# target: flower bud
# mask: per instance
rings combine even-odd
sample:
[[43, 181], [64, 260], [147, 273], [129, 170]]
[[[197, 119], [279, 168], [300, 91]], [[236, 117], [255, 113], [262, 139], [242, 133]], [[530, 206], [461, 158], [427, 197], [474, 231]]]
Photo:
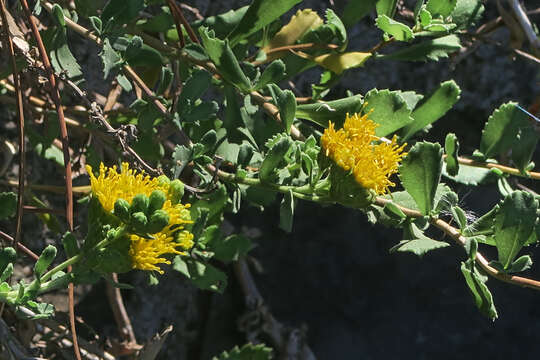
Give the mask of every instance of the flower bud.
[[160, 190], [154, 190], [151, 194], [149, 198], [149, 203], [148, 214], [153, 214], [156, 210], [160, 210], [163, 206], [166, 200], [166, 196], [164, 192]]
[[151, 215], [150, 219], [146, 228], [148, 233], [153, 234], [154, 234], [160, 231], [166, 226], [169, 224], [169, 220], [170, 218], [167, 212], [163, 210], [157, 210]]
[[157, 178], [160, 186], [168, 186], [170, 183], [170, 179], [165, 175], [161, 175]]
[[168, 196], [171, 201], [172, 205], [175, 205], [179, 203], [184, 194], [184, 183], [177, 179], [170, 183], [168, 194]]
[[133, 197], [130, 208], [130, 213], [133, 214], [139, 212], [146, 213], [148, 209], [149, 203], [149, 198], [144, 194], [138, 194]]
[[131, 225], [138, 231], [143, 231], [143, 233], [148, 222], [146, 215], [142, 212], [136, 212], [131, 215]]
[[129, 212], [130, 204], [125, 200], [120, 198], [118, 199], [117, 199], [114, 205], [114, 215], [118, 217], [122, 222], [127, 223], [129, 222]]

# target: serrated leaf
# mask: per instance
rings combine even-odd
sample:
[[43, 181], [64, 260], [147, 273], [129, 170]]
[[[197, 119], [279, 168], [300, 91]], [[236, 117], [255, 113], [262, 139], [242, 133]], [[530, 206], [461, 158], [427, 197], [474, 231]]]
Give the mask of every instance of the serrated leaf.
[[442, 170], [442, 150], [440, 144], [425, 142], [415, 144], [410, 150], [400, 166], [399, 171], [399, 176], [403, 186], [414, 199], [423, 215], [428, 215], [434, 207], [435, 194], [439, 183]]
[[441, 58], [447, 58], [449, 54], [459, 50], [461, 47], [458, 36], [452, 34], [439, 38], [427, 40], [414, 45], [408, 46], [401, 50], [399, 50], [384, 56], [385, 59], [401, 60], [406, 61], [425, 61], [429, 60], [436, 61]]
[[297, 118], [309, 120], [314, 122], [325, 128], [328, 126], [328, 122], [331, 121], [336, 124], [336, 128], [342, 128], [347, 113], [352, 114], [360, 112], [363, 104], [362, 97], [358, 95], [353, 96], [337, 100], [312, 104], [302, 104], [297, 106], [296, 111], [296, 116]]
[[400, 22], [396, 21], [385, 15], [379, 15], [376, 20], [376, 24], [379, 29], [392, 36], [399, 41], [408, 41], [414, 38], [414, 35], [411, 28], [404, 24]]
[[450, 176], [456, 176], [459, 172], [459, 164], [458, 159], [459, 143], [457, 138], [455, 134], [449, 132], [445, 139], [445, 152], [446, 156], [445, 160], [446, 166], [446, 170]]
[[302, 0], [274, 0], [270, 1], [266, 0], [254, 0], [251, 4], [240, 22], [227, 37], [233, 47], [240, 41], [271, 23], [289, 10]]
[[458, 85], [452, 80], [442, 82], [432, 95], [413, 111], [411, 115], [414, 120], [402, 130], [404, 140], [410, 138], [413, 134], [439, 119], [459, 100], [461, 91]]
[[518, 109], [516, 102], [509, 102], [502, 105], [497, 109], [493, 113], [489, 118], [482, 132], [482, 136], [479, 150], [488, 158], [508, 151], [517, 141], [517, 137], [520, 127], [528, 127], [527, 115]]
[[214, 37], [213, 33], [203, 26], [199, 30], [204, 48], [205, 48], [208, 55], [219, 71], [220, 75], [228, 82], [234, 85], [242, 91], [248, 91], [251, 87], [251, 83], [240, 67], [239, 63], [229, 45], [227, 40], [224, 41]]
[[13, 216], [16, 214], [17, 206], [17, 195], [12, 192], [2, 192], [0, 195], [0, 220], [2, 220]]
[[498, 258], [500, 263], [507, 269], [531, 235], [535, 228], [536, 216], [538, 208], [538, 202], [532, 194], [524, 191], [515, 191], [504, 198], [500, 205], [495, 219], [494, 228], [494, 237], [498, 252]]
[[450, 246], [447, 242], [445, 242], [434, 240], [424, 235], [422, 231], [414, 224], [410, 223], [404, 230], [404, 239], [399, 243], [390, 249], [390, 252], [398, 251], [401, 252], [410, 252], [420, 257], [424, 255], [428, 252], [433, 250]]
[[239, 348], [236, 346], [231, 350], [229, 352], [225, 351], [217, 357], [213, 357], [212, 360], [272, 360], [272, 349], [265, 346], [265, 344], [255, 344], [248, 343]]
[[292, 231], [293, 219], [294, 215], [295, 203], [295, 199], [293, 195], [292, 190], [289, 190], [289, 192], [284, 194], [280, 207], [280, 214], [279, 227], [286, 232], [289, 233]]
[[375, 130], [376, 135], [380, 137], [386, 136], [405, 126], [413, 120], [410, 116], [411, 112], [407, 103], [399, 91], [391, 91], [387, 89], [382, 90], [372, 89], [365, 95], [365, 101], [367, 104], [363, 109], [363, 113], [370, 113], [369, 118], [380, 125]]
[[289, 150], [293, 144], [291, 139], [287, 136], [285, 137], [281, 137], [279, 141], [270, 148], [265, 157], [259, 169], [259, 177], [261, 181], [266, 182], [272, 182], [274, 175], [276, 170], [278, 170], [278, 165], [282, 162], [285, 155]]
[[475, 268], [471, 269], [470, 262], [466, 263], [462, 261], [461, 269], [476, 305], [483, 314], [492, 320], [496, 319], [498, 317], [491, 293], [485, 284], [486, 278], [481, 276]]
[[450, 15], [456, 6], [457, 0], [428, 0], [426, 7], [429, 12], [435, 16], [440, 15], [446, 17]]

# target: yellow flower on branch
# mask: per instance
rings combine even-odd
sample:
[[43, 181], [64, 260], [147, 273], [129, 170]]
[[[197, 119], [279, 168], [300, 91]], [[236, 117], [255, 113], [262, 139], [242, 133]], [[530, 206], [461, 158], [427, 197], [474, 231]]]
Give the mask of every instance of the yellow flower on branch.
[[331, 121], [321, 138], [321, 144], [327, 157], [331, 158], [343, 170], [352, 172], [357, 183], [367, 189], [372, 189], [378, 194], [383, 194], [387, 192], [388, 188], [396, 185], [389, 178], [392, 174], [397, 173], [400, 160], [407, 154], [402, 151], [406, 144], [400, 146], [397, 142], [397, 136], [393, 137], [391, 141], [379, 138], [375, 134], [375, 130], [378, 125], [368, 118], [369, 113], [362, 116], [355, 114], [349, 117], [348, 113], [342, 129], [336, 130]]
[[[168, 179], [154, 178], [129, 168], [129, 163], [122, 163], [120, 174], [115, 166], [108, 168], [101, 164], [98, 177], [94, 175], [90, 166], [86, 167], [90, 177], [92, 194], [100, 203], [105, 212], [117, 215], [121, 221], [133, 225], [137, 219], [140, 226], [142, 217], [143, 228], [150, 228], [158, 223], [159, 231], [144, 231], [151, 233], [144, 237], [139, 234], [132, 233], [128, 235], [130, 240], [129, 256], [135, 269], [163, 272], [157, 265], [171, 263], [164, 256], [168, 254], [186, 254], [181, 250], [189, 250], [193, 245], [193, 234], [184, 229], [184, 225], [192, 223], [189, 210], [190, 204], [180, 204], [178, 192], [174, 185]], [[133, 200], [142, 197], [146, 200], [146, 208], [134, 210], [132, 205], [140, 206], [140, 201], [137, 205]], [[121, 215], [116, 212], [115, 205], [119, 200], [128, 206]], [[152, 207], [152, 197], [156, 199], [161, 197], [161, 201], [156, 201], [158, 208]]]

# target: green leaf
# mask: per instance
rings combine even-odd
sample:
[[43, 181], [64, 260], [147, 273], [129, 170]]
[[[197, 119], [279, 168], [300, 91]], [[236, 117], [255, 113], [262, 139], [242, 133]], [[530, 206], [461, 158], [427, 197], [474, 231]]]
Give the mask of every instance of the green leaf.
[[292, 231], [294, 213], [295, 205], [295, 199], [293, 195], [292, 190], [289, 190], [289, 192], [284, 194], [280, 207], [280, 216], [279, 227], [286, 232], [289, 233]]
[[291, 127], [295, 116], [297, 104], [296, 103], [296, 99], [293, 92], [290, 90], [281, 90], [278, 86], [274, 84], [270, 84], [269, 89], [275, 103], [279, 110], [281, 120], [287, 134], [290, 134]]
[[47, 268], [52, 262], [56, 256], [57, 252], [56, 246], [48, 245], [42, 252], [39, 257], [34, 266], [34, 272], [37, 278], [41, 277], [41, 276], [47, 269]]
[[480, 19], [484, 11], [484, 6], [481, 0], [457, 0], [456, 5], [451, 15], [453, 22], [458, 25], [458, 29], [464, 29], [469, 27], [477, 23]]
[[325, 54], [317, 56], [311, 56], [306, 54], [305, 58], [309, 59], [314, 62], [323, 67], [330, 70], [338, 75], [342, 74], [346, 70], [359, 67], [363, 67], [364, 63], [373, 55], [368, 52], [347, 52], [345, 53], [335, 53]]
[[108, 38], [106, 38], [103, 42], [102, 50], [99, 55], [101, 57], [104, 67], [104, 80], [108, 77], [111, 71], [118, 69], [123, 63], [120, 54], [115, 51], [112, 47]]
[[402, 49], [383, 56], [386, 59], [409, 61], [427, 61], [429, 60], [436, 61], [441, 58], [447, 58], [449, 53], [457, 52], [461, 47], [458, 36], [452, 34], [439, 38], [427, 40], [411, 46], [408, 46]]
[[265, 344], [255, 344], [248, 343], [239, 348], [236, 346], [231, 350], [229, 352], [225, 351], [217, 357], [213, 357], [212, 360], [272, 360], [272, 349], [265, 346]]
[[223, 293], [227, 285], [227, 277], [224, 273], [213, 266], [209, 264], [205, 264], [201, 262], [197, 261], [188, 261], [188, 267], [190, 275], [190, 278], [194, 285], [203, 290], [209, 290], [214, 291], [219, 293]]
[[499, 210], [499, 206], [497, 205], [490, 210], [472, 223], [467, 226], [463, 231], [464, 236], [472, 236], [478, 233], [484, 233], [493, 229], [495, 218]]
[[240, 22], [228, 36], [229, 41], [233, 47], [240, 41], [271, 23], [289, 10], [302, 0], [253, 0], [247, 11]]
[[443, 175], [456, 182], [462, 184], [467, 185], [471, 185], [475, 186], [484, 183], [493, 178], [493, 173], [488, 169], [476, 167], [460, 164], [459, 169], [457, 176], [451, 176], [447, 173], [446, 168], [446, 162], [443, 165]]
[[535, 228], [536, 216], [538, 208], [538, 202], [532, 194], [524, 191], [515, 191], [504, 198], [495, 217], [494, 232], [494, 237], [498, 252], [498, 258], [500, 263], [507, 269], [531, 235]]
[[444, 17], [448, 16], [452, 13], [456, 6], [457, 0], [429, 0], [426, 5], [428, 11], [435, 16], [440, 15]]
[[17, 208], [17, 195], [12, 192], [2, 192], [0, 195], [0, 220], [2, 220], [10, 217], [15, 216]]
[[517, 137], [517, 141], [513, 144], [512, 149], [512, 160], [520, 171], [525, 174], [528, 167], [531, 161], [533, 154], [536, 149], [538, 143], [539, 137], [537, 132], [534, 126], [530, 122], [528, 125], [520, 128]]
[[394, 16], [396, 9], [397, 4], [397, 0], [378, 0], [376, 4], [377, 14], [380, 15], [385, 15], [391, 18]]
[[362, 109], [364, 113], [370, 113], [369, 118], [380, 125], [375, 130], [376, 135], [380, 137], [386, 136], [405, 126], [413, 120], [410, 116], [411, 114], [411, 110], [403, 97], [401, 92], [397, 91], [391, 91], [387, 89], [382, 90], [372, 89], [366, 94], [365, 98], [366, 106]]
[[215, 253], [214, 257], [219, 260], [223, 262], [228, 263], [232, 261], [236, 261], [240, 258], [246, 255], [250, 249], [252, 245], [250, 239], [243, 235], [234, 234], [225, 238], [221, 237], [213, 237], [212, 240], [208, 242], [208, 250]]
[[144, 0], [131, 0], [127, 1], [123, 0], [110, 0], [107, 4], [103, 9], [101, 16], [102, 21], [105, 23], [110, 19], [114, 17], [115, 21], [118, 25], [127, 23], [135, 19], [139, 14], [145, 7]]
[[520, 127], [528, 127], [528, 122], [527, 115], [517, 108], [517, 103], [513, 102], [509, 102], [502, 105], [497, 109], [493, 113], [489, 118], [482, 132], [482, 136], [480, 146], [480, 150], [486, 158], [489, 158], [507, 151], [517, 142], [517, 137]]
[[[6, 247], [2, 249], [0, 249], [0, 273], [4, 272], [4, 271], [9, 264], [15, 262], [17, 257], [16, 250], [12, 247]], [[6, 279], [1, 280], [2, 281]]]
[[464, 210], [457, 206], [451, 206], [451, 211], [453, 218], [457, 223], [459, 227], [462, 231], [466, 228], [467, 224], [467, 219], [466, 214]]
[[445, 160], [446, 164], [446, 170], [448, 174], [452, 176], [456, 176], [459, 172], [459, 164], [458, 159], [459, 143], [457, 138], [455, 134], [451, 133], [446, 135], [445, 144], [445, 150], [446, 156]]
[[62, 243], [65, 251], [68, 258], [72, 257], [78, 254], [80, 250], [76, 239], [72, 232], [66, 232], [62, 238]]
[[55, 20], [56, 24], [55, 28], [49, 28], [43, 35], [43, 40], [49, 54], [51, 64], [55, 71], [59, 73], [65, 73], [70, 80], [77, 84], [83, 81], [83, 75], [81, 69], [76, 59], [69, 48], [63, 10], [56, 3], [51, 14]]
[[228, 82], [234, 85], [242, 91], [249, 91], [251, 88], [251, 83], [250, 81], [243, 72], [236, 58], [229, 45], [227, 40], [223, 41], [214, 37], [214, 33], [202, 26], [199, 30], [204, 48], [205, 48], [208, 55], [219, 71], [220, 75]]
[[346, 5], [344, 9], [341, 17], [343, 22], [346, 27], [350, 27], [356, 23], [369, 13], [375, 6], [376, 0], [364, 0], [360, 1], [356, 0], [349, 0]]
[[441, 83], [437, 90], [432, 95], [413, 111], [412, 116], [414, 120], [403, 129], [403, 136], [404, 140], [410, 138], [413, 134], [439, 119], [459, 100], [461, 91], [458, 85], [452, 80]]
[[525, 271], [531, 268], [533, 262], [530, 256], [528, 255], [523, 255], [514, 261], [506, 272], [509, 273], [515, 273]]
[[485, 284], [487, 277], [480, 275], [470, 261], [470, 260], [466, 262], [462, 262], [461, 269], [472, 296], [478, 309], [486, 316], [492, 320], [496, 319], [498, 317], [496, 309], [494, 304], [492, 295]]
[[414, 38], [414, 35], [411, 28], [404, 24], [400, 22], [396, 21], [385, 15], [379, 15], [376, 20], [376, 24], [379, 29], [392, 36], [399, 41], [408, 41]]
[[258, 81], [255, 87], [255, 90], [258, 90], [271, 83], [275, 83], [279, 81], [283, 77], [286, 72], [286, 67], [282, 60], [278, 59], [273, 61], [266, 67]]
[[281, 137], [279, 141], [273, 145], [267, 153], [259, 169], [259, 177], [261, 181], [266, 182], [272, 182], [275, 174], [278, 169], [278, 165], [282, 162], [285, 155], [289, 150], [293, 144], [291, 139], [287, 136], [283, 136], [285, 137]]
[[410, 150], [400, 166], [399, 171], [399, 176], [403, 185], [406, 190], [414, 199], [423, 215], [428, 215], [434, 207], [435, 194], [439, 183], [442, 169], [442, 150], [440, 145], [436, 143], [422, 142], [414, 145]]
[[336, 128], [342, 128], [347, 113], [352, 114], [361, 112], [363, 101], [360, 95], [352, 96], [337, 100], [325, 102], [321, 102], [312, 104], [302, 104], [297, 106], [296, 111], [296, 117], [298, 118], [312, 121], [321, 126], [326, 128], [328, 126], [328, 122], [331, 121], [336, 124]]
[[394, 251], [405, 252], [410, 252], [420, 257], [424, 255], [428, 252], [433, 250], [450, 246], [447, 242], [437, 241], [430, 238], [424, 235], [422, 231], [413, 223], [409, 223], [409, 225], [404, 228], [404, 240], [401, 241], [396, 245], [390, 249], [390, 252], [396, 252]]

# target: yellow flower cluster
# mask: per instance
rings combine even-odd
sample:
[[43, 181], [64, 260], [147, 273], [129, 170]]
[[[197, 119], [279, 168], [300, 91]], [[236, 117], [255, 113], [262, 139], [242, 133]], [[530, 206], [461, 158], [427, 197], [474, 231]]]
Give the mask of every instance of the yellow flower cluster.
[[355, 114], [351, 116], [347, 115], [343, 128], [336, 131], [331, 121], [321, 138], [321, 144], [327, 157], [331, 158], [341, 168], [354, 174], [355, 179], [362, 187], [374, 190], [378, 194], [383, 194], [387, 192], [388, 188], [396, 185], [388, 177], [397, 172], [400, 160], [407, 154], [402, 151], [406, 145], [399, 146], [395, 135], [391, 141], [383, 141], [375, 135], [375, 129], [379, 125], [369, 119], [367, 114], [362, 116]]
[[[156, 271], [162, 274], [164, 272], [156, 265], [161, 264], [170, 264], [170, 261], [161, 256], [168, 254], [185, 254], [179, 249], [188, 250], [193, 246], [193, 234], [183, 229], [185, 224], [192, 223], [189, 210], [190, 204], [173, 204], [169, 198], [165, 202], [162, 208], [169, 216], [169, 223], [158, 233], [150, 234], [152, 238], [144, 238], [135, 234], [129, 234], [131, 240], [129, 254], [131, 258], [133, 269]], [[131, 204], [133, 197], [138, 194], [149, 196], [154, 190], [161, 190], [164, 194], [168, 194], [169, 185], [149, 176], [129, 168], [129, 163], [122, 163], [120, 173], [117, 172], [117, 167], [106, 168], [101, 162], [98, 178], [93, 174], [91, 166], [86, 166], [91, 182], [92, 195], [97, 198], [105, 211], [112, 214], [116, 200], [123, 199]]]

